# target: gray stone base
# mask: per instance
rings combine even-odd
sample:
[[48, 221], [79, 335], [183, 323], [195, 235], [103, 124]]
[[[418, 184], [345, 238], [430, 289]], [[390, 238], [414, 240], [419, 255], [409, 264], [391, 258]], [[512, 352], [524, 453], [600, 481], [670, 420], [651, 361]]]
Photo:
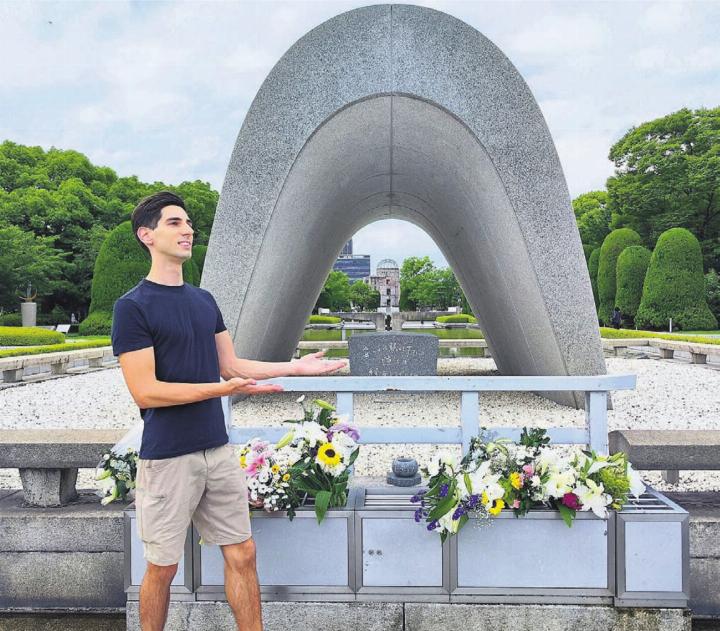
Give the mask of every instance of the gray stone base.
[[[385, 603], [265, 602], [262, 607], [264, 627], [264, 631], [403, 631], [403, 605], [396, 603]], [[237, 627], [228, 604], [224, 602], [171, 602], [164, 631], [236, 631]], [[129, 602], [126, 609], [127, 623], [127, 630], [140, 631], [138, 602]]]
[[125, 605], [124, 568], [123, 510], [127, 504], [115, 503], [103, 508], [94, 492], [81, 492], [77, 500], [63, 508], [30, 508], [24, 504], [22, 493], [16, 491], [0, 497], [0, 609], [30, 608], [35, 609], [121, 608]]
[[124, 613], [107, 614], [89, 613], [74, 613], [64, 614], [42, 613], [0, 613], [0, 631], [123, 631], [126, 626]]
[[[317, 628], [332, 631], [437, 631], [441, 629], [461, 629], [465, 631], [564, 631], [572, 629], [587, 631], [691, 631], [690, 611], [675, 609], [617, 609], [605, 606], [560, 605], [485, 605], [398, 603], [264, 602], [263, 607], [264, 631], [309, 631]], [[165, 631], [235, 631], [236, 627], [228, 603], [210, 602], [171, 602]], [[127, 631], [140, 631], [137, 602], [127, 602]]]
[[77, 497], [76, 484], [78, 469], [74, 468], [53, 469], [47, 468], [20, 468], [19, 472], [23, 487], [25, 501], [33, 506], [46, 507], [53, 507], [62, 506], [78, 498]]
[[618, 609], [606, 606], [564, 605], [481, 605], [405, 604], [405, 631], [432, 631], [443, 628], [467, 631], [539, 631], [565, 631], [571, 629], [580, 629], [586, 631], [691, 631], [691, 618], [688, 610], [672, 609]]

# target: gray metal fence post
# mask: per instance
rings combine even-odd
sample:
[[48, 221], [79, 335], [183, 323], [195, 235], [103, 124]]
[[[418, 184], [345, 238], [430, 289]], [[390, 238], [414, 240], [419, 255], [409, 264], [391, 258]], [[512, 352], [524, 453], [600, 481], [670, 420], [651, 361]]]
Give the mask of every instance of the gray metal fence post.
[[608, 438], [607, 415], [607, 391], [589, 391], [585, 393], [585, 403], [586, 423], [588, 428], [590, 443], [590, 448], [599, 454], [608, 454], [609, 450]]
[[461, 397], [461, 415], [462, 437], [462, 452], [464, 456], [469, 450], [471, 438], [479, 433], [479, 393], [475, 391], [473, 392], [462, 392]]
[[336, 409], [338, 414], [347, 415], [349, 423], [353, 421], [353, 392], [337, 392], [336, 397]]

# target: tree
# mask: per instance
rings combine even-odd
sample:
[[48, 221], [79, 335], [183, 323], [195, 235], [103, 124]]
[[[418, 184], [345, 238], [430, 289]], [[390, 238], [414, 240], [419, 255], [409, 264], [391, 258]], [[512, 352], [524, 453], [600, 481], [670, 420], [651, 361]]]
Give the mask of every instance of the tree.
[[56, 149], [45, 151], [39, 147], [27, 147], [7, 141], [0, 144], [0, 225], [12, 225], [39, 238], [52, 238], [52, 247], [64, 254], [46, 286], [42, 309], [46, 314], [59, 305], [64, 311], [87, 312], [95, 259], [105, 235], [129, 217], [132, 210], [142, 197], [163, 189], [173, 190], [183, 197], [196, 227], [195, 244], [206, 244], [219, 195], [206, 183], [196, 181], [170, 186], [161, 182], [143, 183], [136, 177], [119, 177], [111, 168], [95, 166], [81, 153]]
[[53, 239], [48, 237], [37, 237], [14, 226], [0, 224], [0, 293], [0, 307], [10, 310], [15, 310], [20, 300], [18, 292], [23, 293], [29, 282], [38, 292], [38, 303], [43, 304], [53, 278], [64, 265], [63, 254], [53, 247]]
[[[598, 249], [610, 231], [610, 222], [611, 214], [608, 205], [608, 194], [604, 191], [592, 191], [581, 195], [574, 199], [572, 204], [582, 243]], [[588, 257], [589, 253], [585, 252]]]
[[350, 310], [350, 285], [348, 275], [341, 271], [333, 270], [329, 274], [319, 296], [315, 306], [316, 310], [318, 307], [327, 308], [334, 312]]
[[705, 276], [705, 284], [706, 300], [711, 311], [717, 320], [720, 320], [720, 275], [712, 268]]
[[[99, 328], [94, 330], [108, 329], [115, 301], [136, 285], [148, 274], [151, 264], [151, 259], [136, 240], [130, 221], [125, 221], [109, 232], [101, 247], [95, 262], [92, 285], [90, 311], [88, 319], [93, 322], [98, 321], [102, 323]], [[199, 270], [191, 258], [183, 263], [183, 275], [186, 282], [194, 285], [198, 284]]]
[[615, 305], [616, 287], [616, 265], [618, 256], [627, 247], [641, 244], [641, 238], [634, 230], [623, 228], [612, 231], [604, 240], [600, 252], [597, 281], [599, 302], [598, 313], [600, 321], [606, 325], [610, 324]]
[[205, 261], [207, 250], [207, 245], [194, 245], [192, 249], [193, 254], [192, 259], [196, 264], [198, 268], [199, 274], [199, 279], [201, 279]]
[[360, 280], [353, 282], [350, 288], [350, 292], [349, 297], [354, 306], [358, 308], [362, 311], [371, 311], [379, 308], [381, 298], [379, 292]]
[[672, 317], [674, 327], [687, 330], [708, 330], [717, 328], [717, 321], [709, 309], [705, 297], [705, 284], [702, 267], [702, 254], [700, 244], [691, 232], [683, 228], [672, 228], [661, 235], [653, 252], [645, 279], [641, 303], [636, 315], [636, 325], [645, 328], [663, 329], [668, 326], [668, 321]]
[[[431, 259], [427, 256], [423, 257], [410, 257], [405, 259], [402, 264], [400, 272], [400, 302], [399, 306], [402, 311], [412, 311], [417, 310], [418, 306], [418, 287], [422, 280], [423, 275], [435, 269]], [[422, 295], [423, 290], [420, 290]]]
[[601, 248], [599, 247], [593, 250], [588, 260], [588, 268], [596, 309], [597, 310], [599, 303], [597, 280], [599, 265], [599, 261]]
[[612, 228], [629, 227], [638, 232], [646, 244], [652, 246], [663, 231], [673, 227], [684, 227], [696, 236], [700, 243], [706, 268], [720, 266], [720, 108], [693, 110], [685, 109], [645, 123], [628, 131], [611, 149], [609, 156], [615, 163], [615, 175], [608, 179], [608, 204], [612, 217]]
[[616, 272], [616, 295], [615, 302], [623, 316], [634, 320], [636, 313], [641, 301], [644, 281], [652, 253], [646, 248], [642, 246], [631, 246], [624, 249], [617, 259]]

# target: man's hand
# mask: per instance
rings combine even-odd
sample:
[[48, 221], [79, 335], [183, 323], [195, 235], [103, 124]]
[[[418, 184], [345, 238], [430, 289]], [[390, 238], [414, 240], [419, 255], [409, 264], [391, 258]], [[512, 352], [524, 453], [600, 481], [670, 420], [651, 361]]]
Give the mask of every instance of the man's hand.
[[302, 376], [321, 375], [331, 373], [347, 366], [348, 360], [324, 360], [324, 351], [318, 352], [306, 355], [292, 363], [294, 369], [293, 373], [297, 376]]
[[231, 396], [236, 394], [255, 395], [269, 394], [283, 391], [282, 386], [274, 384], [256, 385], [256, 380], [252, 379], [245, 379], [237, 377], [228, 380], [226, 384], [230, 389], [227, 394]]

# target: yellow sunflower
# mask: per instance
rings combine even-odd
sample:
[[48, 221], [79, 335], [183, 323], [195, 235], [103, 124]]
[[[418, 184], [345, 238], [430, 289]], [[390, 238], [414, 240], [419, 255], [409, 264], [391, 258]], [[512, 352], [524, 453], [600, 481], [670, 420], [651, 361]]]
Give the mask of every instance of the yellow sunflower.
[[336, 467], [341, 461], [341, 456], [336, 449], [331, 443], [325, 443], [318, 449], [317, 460], [321, 465], [323, 464], [329, 467]]
[[504, 501], [501, 499], [497, 499], [494, 503], [493, 507], [487, 510], [492, 515], [496, 516], [500, 514], [505, 505]]

